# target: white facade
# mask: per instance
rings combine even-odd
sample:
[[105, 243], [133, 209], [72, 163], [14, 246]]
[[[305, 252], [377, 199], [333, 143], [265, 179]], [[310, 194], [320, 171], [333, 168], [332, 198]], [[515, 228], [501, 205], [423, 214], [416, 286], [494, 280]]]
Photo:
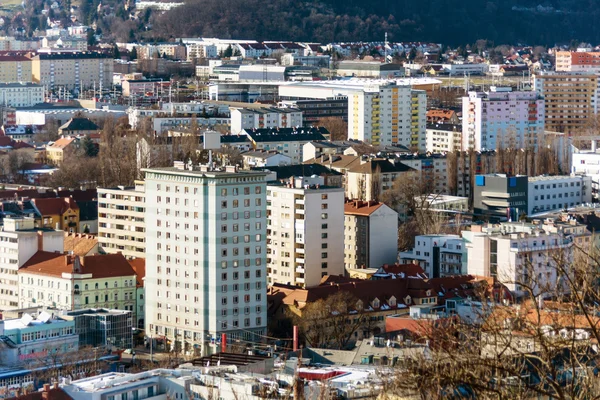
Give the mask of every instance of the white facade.
[[266, 332], [266, 192], [265, 173], [253, 172], [237, 172], [236, 167], [229, 167], [224, 171], [211, 171], [205, 165], [191, 170], [182, 168], [145, 169], [146, 208], [145, 212], [146, 230], [146, 334], [166, 337], [174, 347], [186, 352], [214, 353], [218, 349], [210, 342], [226, 332], [231, 340], [240, 339], [258, 341]]
[[464, 273], [462, 269], [462, 256], [464, 249], [461, 237], [457, 235], [420, 235], [415, 238], [415, 246], [412, 250], [399, 253], [400, 263], [414, 263], [420, 265], [428, 276], [431, 278], [456, 275], [460, 275]]
[[367, 142], [377, 146], [394, 145], [400, 145], [425, 151], [426, 143], [425, 139], [426, 125], [426, 92], [418, 90], [414, 90], [409, 86], [399, 86], [390, 82], [365, 86], [363, 90], [353, 92], [348, 95], [348, 138]]
[[528, 215], [554, 210], [554, 211], [573, 207], [592, 202], [592, 177], [579, 175], [565, 176], [548, 176], [530, 177], [528, 180]]
[[18, 278], [17, 273], [18, 269], [34, 255], [39, 250], [54, 252], [63, 252], [64, 232], [59, 230], [37, 230], [34, 226], [34, 222], [33, 218], [5, 218], [3, 228], [0, 232], [0, 310], [9, 310], [19, 308]]
[[44, 102], [44, 89], [42, 85], [30, 83], [0, 83], [0, 105], [15, 107], [30, 107]]
[[206, 58], [217, 58], [218, 54], [217, 46], [213, 44], [209, 44], [200, 42], [193, 42], [191, 43], [186, 43], [187, 56], [187, 60], [191, 61], [195, 59]]
[[427, 125], [426, 134], [426, 151], [434, 153], [449, 152], [462, 151], [462, 128], [460, 125], [444, 124], [433, 124]]
[[145, 208], [145, 195], [143, 182], [136, 182], [136, 186], [129, 188], [122, 187], [112, 188], [98, 188], [98, 235], [99, 247], [106, 253], [121, 253], [127, 258], [145, 258], [145, 222], [144, 218]]
[[245, 129], [278, 128], [289, 128], [303, 125], [303, 120], [302, 111], [298, 109], [292, 108], [238, 108], [230, 107], [231, 125], [231, 134], [239, 134]]
[[299, 177], [284, 186], [272, 185], [267, 186], [267, 204], [268, 224], [267, 237], [269, 246], [267, 258], [268, 268], [268, 284], [279, 283], [308, 287], [317, 286], [325, 275], [344, 275], [344, 239], [342, 233], [344, 229], [344, 189], [323, 187], [323, 177], [311, 178]]
[[593, 189], [597, 190], [600, 189], [600, 153], [595, 152], [595, 144], [590, 151], [582, 151], [573, 147], [571, 157], [571, 173], [578, 174], [584, 174], [590, 177], [592, 181], [591, 184]]
[[499, 147], [505, 148], [515, 148], [536, 147], [540, 136], [544, 133], [544, 101], [536, 92], [530, 91], [511, 92], [509, 88], [501, 88], [491, 87], [490, 92], [469, 92], [468, 96], [463, 98], [463, 136], [463, 150], [472, 149], [477, 151], [486, 150], [495, 150]]

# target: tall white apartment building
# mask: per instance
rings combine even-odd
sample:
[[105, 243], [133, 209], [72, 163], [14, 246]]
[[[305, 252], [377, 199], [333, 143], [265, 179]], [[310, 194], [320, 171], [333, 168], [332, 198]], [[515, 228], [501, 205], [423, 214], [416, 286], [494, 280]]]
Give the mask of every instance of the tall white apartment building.
[[22, 218], [5, 218], [3, 227], [0, 233], [0, 311], [19, 308], [18, 278], [17, 274], [19, 269], [39, 250], [51, 252], [63, 252], [64, 232], [60, 230], [40, 229], [36, 228], [33, 218], [24, 217]]
[[471, 92], [462, 100], [463, 110], [462, 137], [463, 143], [462, 150], [473, 149], [477, 151], [486, 150], [495, 150], [500, 147], [505, 148], [512, 148], [537, 147], [538, 138], [544, 133], [545, 122], [544, 100], [536, 91], [520, 91], [512, 92], [510, 88], [503, 88], [491, 87], [489, 92]]
[[16, 82], [14, 83], [0, 83], [0, 105], [4, 106], [19, 107], [30, 107], [44, 102], [44, 89], [42, 85], [30, 83]]
[[322, 177], [297, 177], [282, 185], [268, 184], [267, 189], [267, 242], [269, 246], [267, 252], [268, 284], [279, 283], [307, 287], [317, 286], [325, 275], [344, 275], [344, 189], [339, 187], [324, 187]]
[[361, 90], [355, 91], [348, 94], [348, 138], [367, 142], [376, 146], [401, 145], [421, 151], [426, 151], [426, 92], [412, 89], [408, 86], [400, 86], [393, 82], [386, 81], [382, 83], [374, 83], [367, 85]]
[[243, 130], [248, 129], [277, 128], [287, 128], [298, 127], [303, 125], [302, 111], [297, 108], [277, 108], [273, 107], [265, 108], [235, 108], [230, 108], [231, 122], [231, 134], [240, 134]]
[[145, 258], [145, 200], [144, 183], [136, 180], [135, 187], [98, 188], [98, 237], [99, 247], [107, 254], [121, 253], [127, 258]]
[[231, 339], [259, 341], [266, 332], [267, 321], [266, 310], [266, 172], [237, 171], [237, 167], [227, 167], [222, 170], [212, 170], [208, 166], [188, 167], [181, 164], [172, 168], [144, 169], [146, 197], [146, 332], [153, 337], [164, 336], [173, 348], [189, 353], [211, 354], [219, 351], [215, 344], [223, 332]]

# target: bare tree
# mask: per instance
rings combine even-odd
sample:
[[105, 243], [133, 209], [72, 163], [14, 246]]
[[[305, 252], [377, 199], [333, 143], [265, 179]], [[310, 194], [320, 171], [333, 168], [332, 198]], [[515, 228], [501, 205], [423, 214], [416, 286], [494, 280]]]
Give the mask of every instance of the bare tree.
[[340, 117], [326, 117], [318, 120], [316, 125], [325, 127], [329, 132], [331, 141], [344, 140], [348, 140], [348, 124]]

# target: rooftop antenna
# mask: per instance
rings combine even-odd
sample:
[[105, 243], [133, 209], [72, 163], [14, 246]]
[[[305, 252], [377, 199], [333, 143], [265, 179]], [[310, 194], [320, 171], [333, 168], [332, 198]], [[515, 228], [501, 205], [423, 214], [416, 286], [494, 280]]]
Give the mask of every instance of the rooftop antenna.
[[388, 37], [387, 32], [385, 32], [384, 50], [384, 63], [387, 63], [387, 55]]

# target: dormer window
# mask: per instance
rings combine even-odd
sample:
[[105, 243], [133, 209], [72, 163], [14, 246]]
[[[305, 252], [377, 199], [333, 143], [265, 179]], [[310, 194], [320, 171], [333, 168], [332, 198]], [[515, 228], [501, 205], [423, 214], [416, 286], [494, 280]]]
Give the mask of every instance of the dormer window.
[[412, 300], [410, 296], [406, 296], [406, 298], [404, 300], [405, 304], [410, 305], [412, 301]]
[[373, 308], [379, 308], [380, 306], [380, 302], [378, 298], [375, 298], [372, 303]]
[[356, 304], [357, 311], [358, 310], [362, 310], [363, 308], [363, 304], [362, 300], [358, 300]]
[[395, 307], [397, 303], [397, 301], [395, 297], [393, 295], [388, 301], [388, 305], [391, 307]]

